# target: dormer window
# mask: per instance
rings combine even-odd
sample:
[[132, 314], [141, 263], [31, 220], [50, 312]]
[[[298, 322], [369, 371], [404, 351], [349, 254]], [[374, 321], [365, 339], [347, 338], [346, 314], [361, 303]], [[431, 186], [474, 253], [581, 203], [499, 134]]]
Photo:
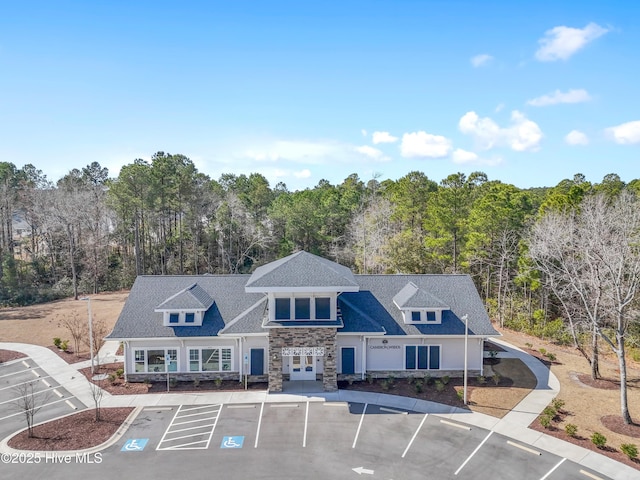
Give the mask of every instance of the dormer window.
[[273, 320], [287, 321], [301, 321], [328, 320], [335, 319], [337, 314], [336, 300], [334, 296], [315, 296], [312, 294], [300, 294], [284, 297], [271, 297], [270, 303], [270, 307], [273, 311], [270, 315]]
[[394, 303], [402, 313], [405, 324], [440, 324], [442, 321], [442, 312], [451, 308], [434, 295], [417, 287], [414, 283], [408, 282], [393, 298]]
[[169, 323], [172, 324], [178, 324], [179, 322], [179, 313], [170, 313], [169, 316]]
[[195, 314], [192, 312], [187, 312], [185, 315], [185, 323], [194, 323], [195, 321]]

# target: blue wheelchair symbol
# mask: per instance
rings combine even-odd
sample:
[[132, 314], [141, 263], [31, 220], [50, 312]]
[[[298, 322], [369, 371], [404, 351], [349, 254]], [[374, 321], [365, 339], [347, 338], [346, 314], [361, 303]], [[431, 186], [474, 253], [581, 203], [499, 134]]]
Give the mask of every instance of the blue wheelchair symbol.
[[224, 436], [221, 445], [220, 449], [221, 448], [242, 448], [244, 439], [244, 436]]
[[122, 451], [142, 451], [145, 447], [148, 441], [148, 439], [130, 439], [125, 443], [121, 450]]

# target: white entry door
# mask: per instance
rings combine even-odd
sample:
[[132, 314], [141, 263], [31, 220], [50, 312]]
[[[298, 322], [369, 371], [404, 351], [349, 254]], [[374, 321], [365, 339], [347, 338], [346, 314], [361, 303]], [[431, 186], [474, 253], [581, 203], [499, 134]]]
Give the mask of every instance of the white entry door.
[[295, 355], [291, 357], [290, 366], [290, 378], [292, 381], [299, 380], [316, 380], [315, 365], [315, 356], [311, 355]]

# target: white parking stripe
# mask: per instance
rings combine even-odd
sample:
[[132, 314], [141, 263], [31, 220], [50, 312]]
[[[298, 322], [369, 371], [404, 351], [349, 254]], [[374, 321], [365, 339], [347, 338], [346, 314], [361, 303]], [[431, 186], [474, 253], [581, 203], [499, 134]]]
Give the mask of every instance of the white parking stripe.
[[303, 437], [303, 448], [306, 447], [306, 443], [307, 431], [308, 423], [309, 407], [309, 403], [307, 400], [306, 406], [305, 421]]
[[[194, 407], [187, 407], [179, 406], [170, 423], [157, 446], [156, 450], [173, 450], [204, 449], [208, 448], [222, 409], [222, 404], [206, 405]], [[193, 425], [188, 427], [178, 428], [181, 425]], [[185, 433], [184, 435], [174, 436], [179, 433]], [[182, 421], [178, 421], [184, 418], [188, 418], [188, 420]], [[182, 441], [180, 444], [173, 444], [177, 441]], [[193, 441], [183, 441], [188, 438]], [[200, 440], [204, 435], [207, 438]], [[186, 413], [196, 411], [198, 413]]]
[[562, 458], [562, 460], [557, 464], [546, 474], [542, 477], [541, 478], [540, 480], [545, 480], [566, 460], [566, 458]]
[[262, 402], [259, 417], [256, 435], [256, 439], [255, 441], [254, 448], [258, 448], [258, 441], [260, 433], [261, 423], [263, 414], [264, 406], [264, 402]]
[[17, 375], [28, 372], [29, 371], [34, 371], [32, 370], [21, 370], [19, 371], [10, 373], [2, 375], [0, 375], [0, 378], [3, 378], [11, 376]]
[[363, 411], [361, 417], [356, 434], [352, 445], [352, 449], [356, 447], [357, 441], [361, 428], [365, 415], [367, 407], [368, 407], [368, 403], [365, 403]]
[[[17, 397], [1, 402], [0, 401], [0, 405], [18, 401], [23, 397], [22, 395], [18, 395]], [[33, 396], [51, 391], [50, 389], [45, 389], [37, 391], [36, 391], [31, 394], [32, 393], [27, 394], [30, 396], [33, 395]], [[25, 383], [29, 383], [31, 382], [27, 382]]]
[[[10, 386], [0, 388], [0, 391], [7, 389], [14, 389], [19, 386], [34, 382], [34, 380], [29, 380], [27, 381], [15, 384], [9, 385]], [[43, 378], [49, 378], [49, 376], [45, 377], [40, 377]]]
[[[5, 416], [0, 418], [0, 421], [19, 415], [24, 415], [24, 413], [22, 410], [21, 412], [17, 412], [13, 414]], [[65, 401], [66, 400], [61, 399], [42, 405], [42, 407], [41, 408], [55, 404]]]
[[426, 413], [423, 418], [420, 424], [415, 432], [406, 448], [401, 457], [404, 458], [418, 434], [427, 418], [428, 417], [428, 413]]
[[458, 468], [454, 474], [454, 475], [458, 475], [458, 474], [463, 468], [479, 450], [483, 445], [489, 438], [492, 435], [493, 431], [490, 431], [489, 433], [484, 439], [469, 456], [462, 465]]

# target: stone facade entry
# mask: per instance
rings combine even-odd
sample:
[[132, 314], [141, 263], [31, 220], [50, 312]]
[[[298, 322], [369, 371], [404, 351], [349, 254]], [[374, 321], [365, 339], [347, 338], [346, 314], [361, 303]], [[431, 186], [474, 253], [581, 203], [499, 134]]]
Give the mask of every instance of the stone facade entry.
[[315, 364], [322, 363], [323, 368], [322, 379], [324, 391], [337, 391], [336, 350], [336, 328], [290, 328], [274, 328], [269, 330], [269, 368], [268, 372], [270, 392], [282, 392], [283, 380], [283, 374], [290, 372], [283, 372], [284, 358], [283, 353], [289, 355], [292, 359], [298, 357], [301, 369], [307, 364], [307, 357], [312, 357], [314, 364], [312, 372], [316, 370]]

